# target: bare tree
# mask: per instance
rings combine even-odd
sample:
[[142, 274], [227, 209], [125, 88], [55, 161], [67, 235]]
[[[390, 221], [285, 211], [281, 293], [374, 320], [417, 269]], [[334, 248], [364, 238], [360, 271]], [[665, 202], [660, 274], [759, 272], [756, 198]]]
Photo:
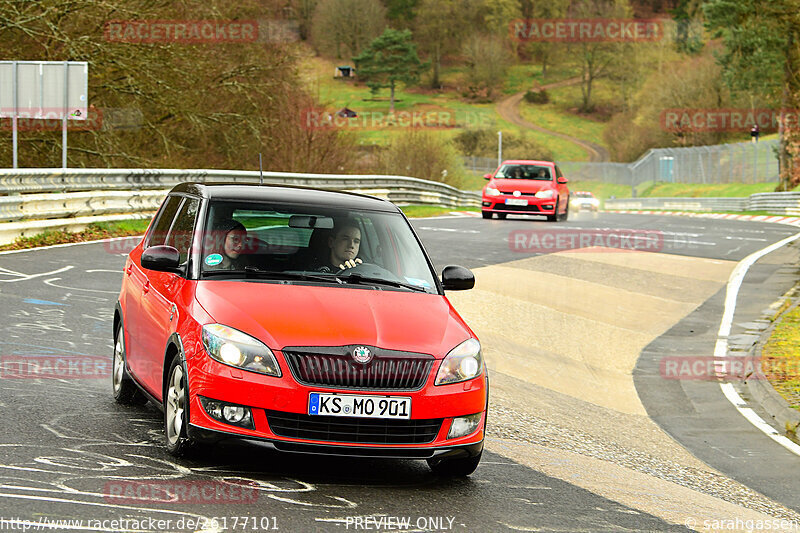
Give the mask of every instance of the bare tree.
[[312, 39], [319, 52], [339, 58], [348, 58], [357, 55], [386, 28], [385, 9], [379, 0], [320, 0], [314, 12], [312, 27]]

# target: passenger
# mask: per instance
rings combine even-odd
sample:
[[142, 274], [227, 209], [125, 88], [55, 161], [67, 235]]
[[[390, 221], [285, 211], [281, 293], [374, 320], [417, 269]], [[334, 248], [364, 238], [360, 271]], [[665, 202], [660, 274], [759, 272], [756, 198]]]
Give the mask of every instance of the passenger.
[[537, 175], [537, 179], [549, 179], [549, 176], [546, 170], [542, 168], [540, 168]]
[[328, 239], [328, 246], [329, 250], [326, 261], [314, 269], [323, 272], [337, 272], [349, 268], [353, 268], [363, 261], [357, 257], [359, 252], [361, 239], [361, 231], [354, 221], [346, 221], [337, 223]]
[[[211, 247], [219, 249], [215, 253], [207, 254], [204, 260], [206, 269], [215, 270], [239, 270], [244, 268], [247, 264], [243, 255], [244, 250], [247, 239], [247, 232], [245, 227], [239, 222], [231, 219], [223, 222], [217, 226], [213, 233], [214, 241], [215, 246]], [[221, 246], [217, 245], [221, 241]]]

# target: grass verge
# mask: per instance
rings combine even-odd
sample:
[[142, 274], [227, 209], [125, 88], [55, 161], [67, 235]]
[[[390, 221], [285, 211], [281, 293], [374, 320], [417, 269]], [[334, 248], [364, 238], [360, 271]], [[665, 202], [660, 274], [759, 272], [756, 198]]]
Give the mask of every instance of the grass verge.
[[796, 306], [780, 317], [769, 339], [762, 349], [762, 371], [779, 394], [789, 403], [792, 408], [800, 410], [800, 306]]
[[49, 231], [28, 237], [20, 237], [13, 243], [0, 246], [0, 251], [27, 249], [60, 244], [83, 242], [117, 237], [141, 235], [146, 229], [149, 223], [149, 219], [136, 219], [113, 222], [89, 224], [84, 230], [77, 232], [70, 232], [65, 230]]

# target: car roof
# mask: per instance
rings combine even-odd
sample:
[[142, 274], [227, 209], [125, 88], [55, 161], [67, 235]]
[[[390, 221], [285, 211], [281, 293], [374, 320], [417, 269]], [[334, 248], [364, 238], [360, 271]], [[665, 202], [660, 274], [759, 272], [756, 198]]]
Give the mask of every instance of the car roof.
[[372, 196], [350, 192], [326, 190], [308, 187], [264, 184], [228, 183], [212, 183], [184, 182], [175, 186], [170, 192], [184, 193], [212, 200], [223, 200], [257, 202], [271, 202], [293, 204], [312, 204], [355, 209], [363, 209], [396, 212], [401, 211], [397, 206], [386, 200]]
[[504, 160], [501, 165], [512, 164], [519, 164], [538, 165], [542, 165], [553, 166], [556, 164], [552, 161], [530, 160]]

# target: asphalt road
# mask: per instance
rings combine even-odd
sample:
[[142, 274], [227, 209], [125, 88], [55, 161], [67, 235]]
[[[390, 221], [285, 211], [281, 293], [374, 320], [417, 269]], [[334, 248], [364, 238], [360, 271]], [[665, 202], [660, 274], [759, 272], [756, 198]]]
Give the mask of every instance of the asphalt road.
[[[594, 531], [682, 531], [686, 529], [618, 503], [495, 454], [486, 453], [478, 471], [467, 480], [447, 481], [432, 476], [424, 462], [341, 459], [279, 454], [252, 443], [236, 442], [222, 446], [211, 455], [176, 461], [162, 449], [161, 413], [151, 406], [127, 408], [114, 404], [110, 391], [111, 323], [125, 258], [106, 242], [0, 255], [0, 315], [2, 372], [20, 358], [78, 355], [95, 357], [96, 378], [68, 379], [0, 379], [0, 531], [6, 518], [34, 522], [45, 519], [84, 520], [80, 526], [62, 525], [58, 530], [158, 531], [235, 530], [331, 531], [398, 530], [398, 520], [407, 521], [406, 531], [499, 531], [503, 530]], [[576, 217], [566, 223], [552, 224], [534, 219], [485, 220], [468, 217], [417, 220], [414, 224], [439, 270], [446, 264], [460, 264], [472, 268], [520, 259], [525, 252], [514, 251], [507, 242], [513, 230], [550, 230], [556, 228], [623, 228], [661, 232], [661, 252], [736, 261], [794, 232], [794, 228], [754, 223], [644, 216], [602, 214]], [[798, 459], [768, 448], [773, 444], [744, 421], [730, 420], [744, 450], [769, 450], [748, 455], [747, 461], [717, 460], [716, 468], [798, 511], [788, 474], [770, 491], [770, 475], [752, 476], [743, 471], [779, 459], [770, 472], [796, 467]], [[730, 432], [704, 431], [702, 418], [654, 414], [661, 425], [700, 457], [713, 465], [713, 443], [730, 447]], [[154, 479], [187, 487], [213, 486], [224, 495], [220, 503], [174, 503], [149, 496], [143, 500], [113, 496]], [[759, 276], [770, 281], [769, 292], [777, 296], [795, 281], [778, 263], [759, 268]], [[704, 317], [712, 325], [721, 312], [718, 301], [709, 301]], [[692, 400], [676, 393], [668, 398], [677, 407]], [[122, 525], [87, 520], [140, 520]], [[663, 398], [647, 399], [642, 397], [648, 410]], [[708, 401], [720, 401], [710, 389]]]

